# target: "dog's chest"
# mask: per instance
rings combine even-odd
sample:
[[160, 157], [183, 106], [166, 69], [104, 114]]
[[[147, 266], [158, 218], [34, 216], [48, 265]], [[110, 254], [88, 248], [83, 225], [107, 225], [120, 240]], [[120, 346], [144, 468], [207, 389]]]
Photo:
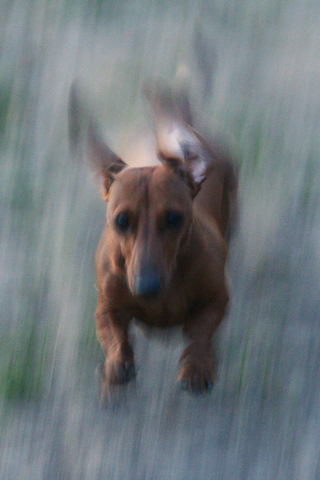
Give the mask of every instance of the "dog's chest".
[[151, 326], [162, 327], [167, 327], [184, 324], [188, 314], [188, 308], [186, 299], [182, 299], [179, 295], [173, 295], [163, 300], [164, 301], [151, 302], [145, 305], [139, 305], [135, 315], [137, 319]]

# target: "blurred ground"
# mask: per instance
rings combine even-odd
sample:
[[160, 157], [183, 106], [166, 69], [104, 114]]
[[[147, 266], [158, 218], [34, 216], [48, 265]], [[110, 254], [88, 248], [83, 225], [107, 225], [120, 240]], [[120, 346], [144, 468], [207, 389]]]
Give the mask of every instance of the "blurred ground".
[[[235, 480], [316, 480], [320, 478], [320, 383], [319, 268], [320, 258], [319, 177], [320, 73], [319, 4], [317, 0], [241, 1], [170, 1], [1, 0], [0, 39], [1, 234], [0, 238], [1, 326], [0, 405], [1, 421], [0, 452], [0, 478], [4, 480], [28, 479], [200, 480], [209, 478]], [[231, 246], [229, 268], [233, 294], [229, 313], [215, 340], [219, 353], [219, 377], [212, 395], [204, 398], [191, 398], [176, 387], [177, 362], [183, 341], [178, 334], [146, 340], [139, 330], [135, 331], [138, 371], [136, 382], [120, 389], [116, 399], [102, 413], [96, 406], [93, 369], [102, 356], [94, 334], [95, 287], [93, 257], [104, 220], [104, 206], [97, 193], [97, 185], [89, 169], [71, 161], [68, 154], [66, 104], [71, 80], [81, 78], [112, 147], [120, 153], [129, 152], [128, 143], [137, 129], [143, 133], [151, 120], [140, 94], [142, 81], [151, 74], [172, 78], [179, 62], [193, 66], [189, 54], [193, 28], [197, 21], [218, 54], [213, 92], [200, 113], [212, 128], [231, 136], [239, 162], [241, 207], [240, 226]], [[201, 106], [196, 84], [192, 87], [195, 103]]]

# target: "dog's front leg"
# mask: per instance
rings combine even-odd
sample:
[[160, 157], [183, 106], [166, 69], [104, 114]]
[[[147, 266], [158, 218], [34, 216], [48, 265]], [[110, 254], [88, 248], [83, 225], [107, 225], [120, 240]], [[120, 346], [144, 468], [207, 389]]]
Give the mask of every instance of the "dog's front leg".
[[109, 385], [127, 383], [135, 374], [133, 350], [129, 343], [128, 334], [128, 329], [131, 318], [122, 313], [115, 311], [106, 303], [100, 301], [96, 314], [96, 326], [97, 336], [106, 357], [104, 365], [103, 376], [103, 391], [105, 391]]
[[180, 362], [181, 368], [178, 380], [179, 380], [183, 389], [195, 394], [209, 392], [213, 389], [214, 375], [214, 354], [211, 345], [211, 340], [214, 333], [223, 318], [227, 303], [226, 299], [207, 305], [207, 306], [193, 312], [184, 326], [184, 332], [190, 340], [189, 345], [184, 349], [180, 358]]

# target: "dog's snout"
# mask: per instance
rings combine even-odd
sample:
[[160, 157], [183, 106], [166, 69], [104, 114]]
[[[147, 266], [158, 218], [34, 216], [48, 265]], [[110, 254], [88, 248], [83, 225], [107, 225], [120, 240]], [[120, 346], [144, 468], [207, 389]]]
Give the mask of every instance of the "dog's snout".
[[142, 272], [135, 276], [134, 283], [134, 294], [138, 296], [145, 297], [153, 297], [157, 295], [160, 291], [161, 287], [160, 274], [156, 271], [145, 271], [147, 272]]

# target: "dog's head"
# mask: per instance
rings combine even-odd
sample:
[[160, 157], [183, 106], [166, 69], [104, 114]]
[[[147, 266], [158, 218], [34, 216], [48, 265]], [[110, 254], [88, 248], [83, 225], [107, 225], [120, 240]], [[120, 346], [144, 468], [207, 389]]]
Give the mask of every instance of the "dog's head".
[[[133, 295], [142, 301], [153, 299], [169, 288], [171, 280], [175, 273], [179, 256], [185, 254], [193, 220], [193, 201], [199, 190], [212, 163], [212, 154], [206, 143], [196, 131], [184, 121], [169, 90], [160, 88], [147, 90], [147, 96], [155, 114], [158, 149], [158, 154], [161, 164], [154, 166], [138, 168], [130, 167], [107, 146], [98, 133], [93, 121], [89, 121], [86, 141], [88, 158], [93, 166], [99, 173], [103, 183], [103, 197], [108, 202], [107, 215], [107, 228], [112, 248], [110, 248], [111, 264], [125, 275], [129, 289]], [[75, 92], [71, 92], [71, 120], [77, 110]]]

